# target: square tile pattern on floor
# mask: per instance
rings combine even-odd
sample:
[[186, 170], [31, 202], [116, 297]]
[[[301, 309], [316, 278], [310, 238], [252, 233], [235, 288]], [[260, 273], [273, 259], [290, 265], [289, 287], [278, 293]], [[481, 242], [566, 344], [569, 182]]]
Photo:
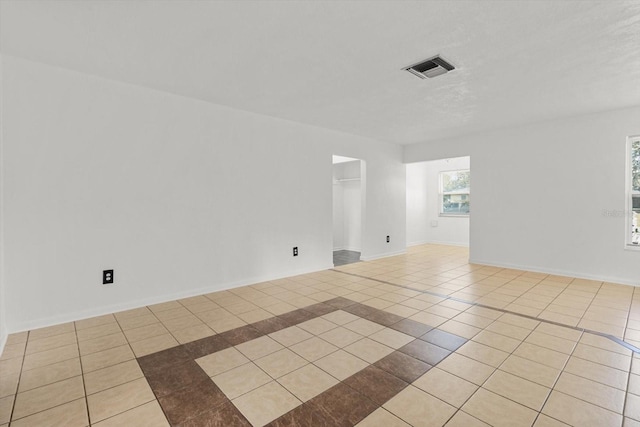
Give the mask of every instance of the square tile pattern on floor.
[[272, 281], [11, 335], [0, 358], [0, 426], [226, 426], [412, 426], [533, 426], [640, 426], [640, 358], [627, 347], [600, 334], [609, 334], [635, 345], [640, 334], [640, 319], [634, 287], [468, 264], [466, 249], [432, 245], [411, 248], [406, 255], [342, 266], [338, 269]]

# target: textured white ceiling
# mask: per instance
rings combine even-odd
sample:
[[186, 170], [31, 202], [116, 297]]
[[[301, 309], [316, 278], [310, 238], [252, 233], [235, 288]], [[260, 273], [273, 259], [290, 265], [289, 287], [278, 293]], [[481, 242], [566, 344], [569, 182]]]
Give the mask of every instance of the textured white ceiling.
[[[414, 143], [597, 111], [640, 105], [640, 1], [344, 1], [4, 1], [0, 1], [0, 49], [2, 53], [255, 112], [401, 144]], [[433, 79], [420, 80], [400, 68], [439, 53], [458, 67], [455, 71]]]

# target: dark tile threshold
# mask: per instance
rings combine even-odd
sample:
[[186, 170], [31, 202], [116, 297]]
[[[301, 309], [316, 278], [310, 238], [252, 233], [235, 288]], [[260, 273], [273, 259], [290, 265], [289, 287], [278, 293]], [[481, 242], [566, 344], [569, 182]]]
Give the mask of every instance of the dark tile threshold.
[[409, 286], [400, 285], [386, 281], [358, 274], [332, 269], [332, 271], [352, 276], [370, 280], [385, 284], [407, 289], [424, 294], [431, 295], [448, 300], [460, 302], [470, 305], [493, 310], [504, 313], [512, 314], [521, 317], [571, 329], [576, 331], [585, 332], [606, 338], [618, 344], [635, 353], [640, 353], [640, 348], [637, 347], [615, 336], [601, 332], [569, 325], [520, 313], [491, 306], [454, 297], [420, 289], [413, 288]]

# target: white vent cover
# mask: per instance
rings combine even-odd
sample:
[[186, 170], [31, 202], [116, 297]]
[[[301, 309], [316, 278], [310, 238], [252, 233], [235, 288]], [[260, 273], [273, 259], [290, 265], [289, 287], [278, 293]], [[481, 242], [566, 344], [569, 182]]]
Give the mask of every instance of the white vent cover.
[[438, 55], [410, 66], [403, 69], [423, 79], [428, 77], [431, 78], [444, 74], [455, 69], [455, 67]]

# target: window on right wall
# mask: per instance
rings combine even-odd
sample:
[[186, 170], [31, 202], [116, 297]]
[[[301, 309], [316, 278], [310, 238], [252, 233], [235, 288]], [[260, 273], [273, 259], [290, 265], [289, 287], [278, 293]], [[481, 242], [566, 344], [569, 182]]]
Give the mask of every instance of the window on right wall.
[[627, 153], [628, 158], [627, 167], [627, 208], [628, 218], [627, 225], [628, 229], [627, 234], [627, 245], [640, 248], [640, 136], [636, 136], [628, 138]]
[[470, 212], [470, 170], [456, 170], [450, 171], [440, 172], [439, 177], [440, 183], [439, 187], [440, 191], [440, 216], [468, 216]]

